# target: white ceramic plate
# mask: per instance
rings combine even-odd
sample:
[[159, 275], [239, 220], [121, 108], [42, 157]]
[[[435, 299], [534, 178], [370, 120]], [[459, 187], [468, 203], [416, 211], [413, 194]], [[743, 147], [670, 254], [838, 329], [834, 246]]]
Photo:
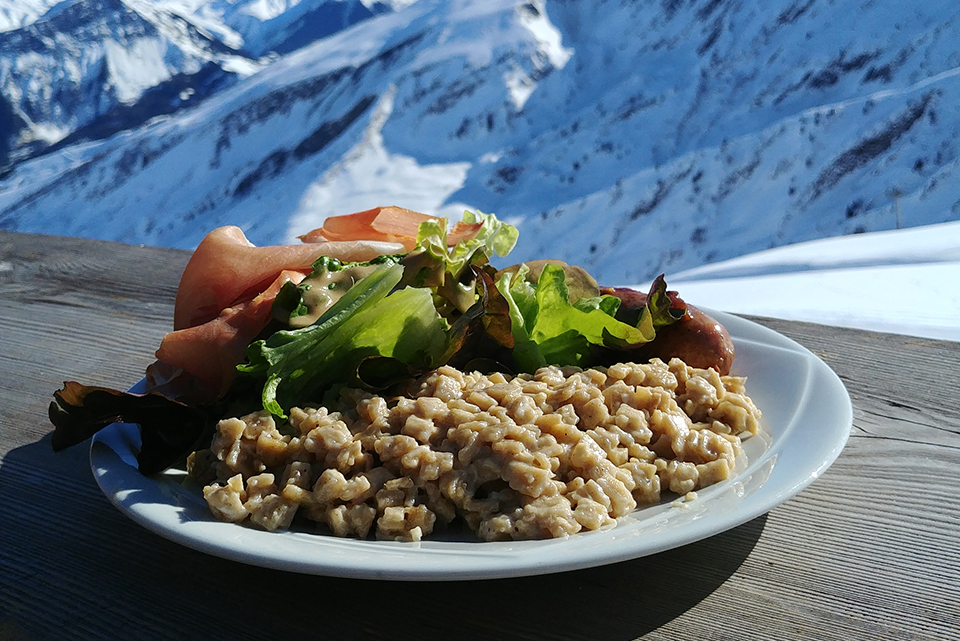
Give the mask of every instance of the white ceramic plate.
[[737, 350], [734, 373], [748, 377], [747, 390], [763, 413], [763, 433], [743, 442], [749, 462], [734, 478], [699, 491], [697, 500], [680, 504], [666, 503], [637, 510], [611, 528], [553, 540], [481, 543], [473, 541], [435, 540], [411, 543], [358, 540], [301, 532], [267, 532], [214, 519], [197, 489], [182, 486], [183, 472], [169, 472], [155, 479], [139, 474], [135, 457], [140, 442], [137, 427], [118, 423], [99, 432], [92, 441], [90, 456], [93, 473], [105, 495], [130, 518], [160, 535], [200, 551], [246, 563], [297, 572], [345, 577], [414, 580], [452, 580], [506, 577], [548, 573], [600, 565], [644, 556], [690, 543], [724, 531], [759, 516], [798, 493], [826, 470], [843, 448], [852, 426], [852, 407], [845, 386], [828, 366], [799, 344], [767, 328], [728, 314], [710, 312], [729, 329]]

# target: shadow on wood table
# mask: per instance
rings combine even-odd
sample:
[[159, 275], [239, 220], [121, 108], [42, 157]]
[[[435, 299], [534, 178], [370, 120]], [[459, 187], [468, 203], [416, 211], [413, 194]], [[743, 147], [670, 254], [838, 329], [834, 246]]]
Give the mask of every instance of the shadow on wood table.
[[[3, 603], [22, 601], [22, 597], [0, 599], [0, 634], [19, 639], [150, 638], [311, 638], [422, 639], [426, 638], [571, 639], [632, 639], [658, 628], [693, 607], [717, 589], [746, 559], [763, 531], [766, 516], [683, 548], [613, 565], [558, 574], [510, 579], [455, 582], [390, 582], [317, 577], [248, 566], [199, 553], [152, 534], [117, 512], [100, 492], [89, 470], [86, 444], [54, 455], [48, 437], [9, 451], [0, 466], [0, 494], [14, 500], [0, 511], [0, 569], [3, 575], [2, 590], [36, 595], [32, 609], [7, 610]], [[12, 559], [1, 550], [29, 550], [28, 555]]]

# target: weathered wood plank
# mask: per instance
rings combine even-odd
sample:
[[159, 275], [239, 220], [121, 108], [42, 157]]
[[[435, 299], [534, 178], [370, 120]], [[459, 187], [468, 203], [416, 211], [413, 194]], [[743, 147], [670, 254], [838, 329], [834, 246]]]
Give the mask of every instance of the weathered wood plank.
[[444, 583], [373, 582], [296, 575], [230, 562], [189, 550], [154, 535], [120, 515], [98, 491], [83, 446], [54, 455], [45, 414], [51, 393], [65, 378], [123, 388], [138, 379], [170, 322], [175, 286], [188, 255], [180, 251], [0, 232], [0, 639], [209, 638], [320, 638], [701, 639], [960, 639], [956, 589], [960, 582], [960, 411], [955, 390], [960, 379], [960, 345], [766, 319], [757, 320], [801, 342], [822, 357], [845, 381], [855, 405], [855, 429], [847, 449], [823, 477], [795, 498], [762, 517], [707, 540], [647, 558], [575, 572], [510, 580]]

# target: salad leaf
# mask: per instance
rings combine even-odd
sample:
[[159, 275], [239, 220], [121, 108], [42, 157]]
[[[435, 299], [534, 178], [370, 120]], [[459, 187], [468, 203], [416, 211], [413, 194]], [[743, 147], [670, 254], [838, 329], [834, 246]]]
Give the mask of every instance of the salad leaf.
[[285, 283], [274, 300], [271, 313], [277, 320], [293, 328], [305, 327], [312, 324], [349, 289], [358, 281], [370, 274], [380, 265], [396, 263], [401, 257], [397, 255], [383, 255], [368, 261], [358, 262], [344, 262], [330, 256], [320, 256], [312, 265], [312, 270], [299, 285], [292, 282]]
[[647, 297], [645, 311], [649, 312], [653, 326], [657, 328], [672, 324], [682, 318], [686, 312], [686, 304], [681, 300], [671, 296], [667, 289], [664, 274], [660, 274], [652, 283]]
[[556, 265], [545, 265], [535, 286], [526, 281], [523, 266], [514, 274], [504, 273], [497, 287], [509, 304], [514, 342], [514, 362], [519, 370], [531, 372], [547, 364], [585, 366], [592, 345], [616, 348], [639, 345], [653, 340], [655, 333], [652, 322], [635, 327], [617, 320], [613, 316], [620, 302], [610, 295], [580, 300], [575, 304], [570, 303], [563, 269]]
[[532, 337], [532, 326], [535, 322], [538, 310], [535, 286], [526, 280], [528, 269], [524, 263], [515, 274], [509, 272], [502, 274], [496, 288], [507, 303], [513, 341], [513, 355], [514, 365], [521, 371], [532, 372], [548, 363]]
[[298, 356], [300, 352], [305, 351], [309, 346], [305, 339], [319, 340], [364, 306], [374, 304], [384, 298], [399, 281], [403, 270], [397, 265], [379, 267], [367, 278], [359, 282], [331, 307], [313, 324], [307, 327], [293, 330], [282, 330], [274, 333], [269, 338], [251, 343], [247, 350], [248, 363], [239, 365], [238, 371], [251, 374], [263, 374], [279, 364], [285, 359]]
[[479, 303], [482, 307], [483, 313], [481, 319], [484, 331], [494, 342], [504, 347], [512, 349], [514, 345], [514, 340], [511, 328], [510, 308], [507, 300], [499, 290], [496, 285], [495, 279], [496, 273], [490, 265], [474, 268], [480, 280], [482, 294]]
[[517, 228], [497, 219], [495, 215], [466, 210], [463, 216], [463, 222], [469, 225], [480, 223], [481, 227], [473, 237], [460, 242], [448, 249], [447, 238], [446, 221], [441, 219], [432, 220], [420, 224], [417, 236], [417, 248], [434, 256], [444, 264], [447, 272], [457, 275], [471, 262], [478, 252], [482, 252], [486, 258], [493, 254], [504, 257], [515, 247], [519, 234]]
[[462, 222], [467, 225], [481, 225], [476, 234], [449, 247], [446, 220], [436, 219], [424, 222], [419, 225], [416, 248], [402, 261], [408, 270], [403, 282], [416, 287], [432, 287], [438, 296], [438, 309], [446, 316], [448, 306], [458, 313], [464, 313], [478, 300], [477, 281], [469, 266], [486, 264], [493, 255], [506, 256], [516, 244], [519, 232], [516, 227], [497, 219], [495, 215], [466, 211]]
[[242, 372], [266, 377], [262, 397], [264, 408], [280, 418], [286, 418], [286, 410], [335, 382], [352, 383], [361, 361], [372, 356], [390, 357], [404, 363], [428, 368], [434, 366], [446, 343], [446, 323], [438, 316], [429, 289], [407, 288], [390, 293], [402, 276], [403, 268], [397, 264], [380, 266], [371, 274], [352, 287], [312, 325], [299, 329], [278, 331], [265, 340], [253, 342], [248, 349], [248, 363], [237, 367]]
[[551, 264], [559, 266], [563, 269], [565, 276], [565, 281], [568, 291], [568, 299], [571, 303], [575, 304], [582, 299], [592, 299], [600, 296], [601, 292], [598, 283], [586, 270], [579, 266], [569, 264], [563, 261], [555, 259], [534, 259], [502, 269], [499, 273], [512, 272], [518, 271], [521, 266], [525, 266], [524, 278], [531, 283], [536, 283], [545, 265]]
[[644, 303], [638, 306], [629, 306], [617, 312], [618, 319], [624, 322], [641, 328], [645, 331], [656, 331], [661, 328], [674, 323], [683, 318], [687, 311], [687, 304], [678, 297], [676, 292], [667, 291], [667, 286], [662, 273], [652, 283], [648, 292], [645, 296], [641, 294], [640, 299]]
[[356, 369], [356, 379], [362, 388], [372, 391], [384, 390], [398, 383], [416, 378], [424, 372], [422, 368], [406, 364], [396, 358], [375, 355], [362, 359]]
[[288, 281], [282, 285], [274, 300], [271, 310], [273, 317], [282, 322], [289, 323], [291, 319], [306, 316], [309, 312], [308, 307], [303, 303], [302, 298], [303, 290], [298, 287], [294, 282]]
[[59, 451], [83, 442], [108, 425], [118, 422], [134, 423], [140, 426], [141, 442], [137, 456], [139, 471], [146, 475], [156, 474], [172, 465], [212, 435], [218, 414], [210, 408], [194, 407], [157, 393], [138, 394], [68, 381], [54, 395], [54, 400], [49, 407], [49, 417], [55, 428], [52, 440], [53, 451]]

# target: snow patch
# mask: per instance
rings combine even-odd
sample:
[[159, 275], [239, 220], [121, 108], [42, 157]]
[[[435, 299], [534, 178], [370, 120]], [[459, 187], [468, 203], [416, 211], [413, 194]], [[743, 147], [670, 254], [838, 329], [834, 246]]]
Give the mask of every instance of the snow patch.
[[518, 110], [521, 110], [526, 102], [532, 94], [536, 87], [536, 83], [525, 73], [520, 68], [516, 68], [504, 74], [504, 82], [507, 88], [513, 103]]
[[534, 37], [538, 44], [538, 50], [552, 66], [558, 69], [562, 69], [573, 55], [574, 50], [563, 46], [561, 33], [550, 21], [547, 16], [544, 4], [541, 0], [524, 3], [518, 10], [520, 14], [520, 22]]
[[[537, 45], [537, 55], [533, 56], [532, 61], [535, 71], [539, 72], [550, 66], [561, 70], [573, 55], [573, 50], [563, 46], [561, 33], [548, 19], [542, 1], [520, 4], [517, 9], [520, 24], [529, 31]], [[504, 74], [504, 81], [512, 101], [517, 109], [521, 110], [536, 88], [538, 83], [529, 74], [518, 66], [516, 66]]]
[[264, 64], [258, 61], [254, 61], [240, 56], [233, 56], [222, 59], [221, 68], [225, 71], [244, 77], [250, 76], [259, 71], [263, 68]]
[[362, 4], [369, 9], [373, 9], [380, 5], [385, 5], [390, 7], [394, 11], [398, 11], [412, 5], [419, 0], [361, 0], [361, 4]]
[[300, 0], [256, 0], [246, 4], [241, 11], [243, 13], [262, 21], [267, 21], [281, 15], [291, 8], [300, 4]]
[[104, 43], [105, 55], [110, 77], [116, 90], [118, 99], [122, 104], [133, 104], [145, 90], [169, 79], [171, 75], [164, 58], [167, 49], [159, 39], [139, 39], [125, 45], [108, 38]]
[[49, 9], [62, 1], [60, 0], [0, 0], [0, 32], [13, 30], [27, 26], [35, 21]]
[[668, 276], [668, 285], [692, 304], [716, 310], [960, 342], [960, 221], [902, 230], [868, 233], [807, 242], [761, 252]]
[[59, 127], [55, 125], [47, 123], [35, 123], [30, 128], [30, 132], [34, 140], [38, 140], [50, 144], [60, 141], [70, 133], [69, 127]]

